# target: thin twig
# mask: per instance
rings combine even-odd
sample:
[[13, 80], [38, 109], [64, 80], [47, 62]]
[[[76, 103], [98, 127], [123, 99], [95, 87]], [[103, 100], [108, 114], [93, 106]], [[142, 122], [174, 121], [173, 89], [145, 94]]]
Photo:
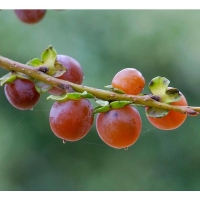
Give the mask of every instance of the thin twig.
[[76, 84], [71, 82], [59, 79], [53, 77], [48, 75], [45, 73], [48, 69], [45, 68], [45, 65], [43, 68], [39, 67], [32, 67], [12, 60], [4, 57], [0, 55], [0, 67], [10, 71], [14, 71], [23, 73], [33, 78], [44, 82], [58, 88], [63, 89], [69, 88], [69, 86], [73, 88], [74, 91], [78, 92], [82, 92], [86, 91], [91, 94], [97, 98], [104, 100], [112, 101], [113, 100], [121, 100], [132, 101], [134, 105], [135, 104], [140, 105], [159, 108], [167, 110], [172, 110], [193, 116], [196, 116], [199, 112], [200, 114], [200, 107], [184, 106], [176, 106], [163, 103], [157, 101], [151, 98], [151, 95], [146, 95], [142, 96], [138, 95], [134, 95], [120, 94], [105, 90], [95, 88]]

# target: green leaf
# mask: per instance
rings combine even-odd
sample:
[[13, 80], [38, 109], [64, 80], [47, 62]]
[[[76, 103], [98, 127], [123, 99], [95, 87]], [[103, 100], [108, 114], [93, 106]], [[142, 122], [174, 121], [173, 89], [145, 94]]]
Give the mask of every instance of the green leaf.
[[105, 87], [105, 88], [109, 89], [113, 89], [113, 86], [112, 85], [108, 85], [103, 87]]
[[48, 99], [55, 100], [61, 102], [68, 100], [77, 100], [83, 98], [94, 98], [94, 96], [92, 94], [88, 93], [85, 91], [83, 93], [75, 92], [68, 93], [60, 95], [61, 96], [55, 95], [51, 95], [48, 97], [46, 98]]
[[180, 100], [180, 93], [178, 89], [169, 87], [168, 86], [170, 82], [167, 78], [158, 76], [153, 79], [152, 80], [149, 84], [149, 88], [153, 95], [152, 97], [153, 99], [164, 103], [168, 103], [175, 102], [179, 100]]
[[85, 90], [82, 94], [81, 92], [81, 97], [86, 98], [96, 98], [94, 96], [86, 91]]
[[63, 75], [67, 70], [62, 64], [56, 61], [55, 61], [54, 65], [54, 69], [52, 71], [52, 76], [55, 77], [59, 77]]
[[164, 101], [165, 103], [169, 103], [179, 101], [181, 99], [181, 95], [179, 90], [175, 88], [168, 88], [166, 91], [166, 93]]
[[94, 111], [94, 114], [104, 112], [106, 112], [112, 109], [114, 109], [123, 108], [123, 107], [132, 103], [131, 101], [114, 101], [110, 103], [108, 101], [100, 100], [96, 100], [96, 103], [100, 105], [96, 107]]
[[109, 103], [108, 105], [102, 106], [97, 106], [94, 110], [93, 114], [102, 113], [103, 112], [107, 112], [111, 109]]
[[14, 72], [12, 73], [16, 74], [17, 78], [23, 79], [34, 80], [33, 78], [25, 74], [18, 72]]
[[48, 84], [41, 81], [37, 81], [39, 80], [35, 81], [35, 87], [38, 92], [38, 93], [42, 94], [46, 92], [52, 88], [52, 86]]
[[9, 72], [9, 73], [5, 75], [0, 78], [0, 85], [2, 86], [7, 83], [11, 83], [17, 79], [17, 77], [16, 73]]
[[81, 93], [74, 92], [72, 93], [68, 93], [60, 95], [61, 96], [55, 95], [49, 95], [51, 96], [47, 97], [47, 100], [51, 99], [49, 100], [55, 100], [61, 102], [68, 100], [77, 100], [81, 98]]
[[125, 92], [117, 88], [115, 88], [111, 85], [106, 85], [108, 86], [103, 86], [106, 88], [112, 91], [113, 92], [121, 94], [125, 94]]
[[116, 93], [123, 94], [125, 94], [125, 92], [119, 89], [115, 88], [113, 88], [112, 91]]
[[123, 108], [123, 107], [132, 103], [131, 101], [114, 101], [110, 103], [110, 107], [113, 109]]
[[62, 95], [60, 96], [55, 95], [51, 95], [47, 97], [47, 100], [62, 101], [63, 101], [64, 97]]
[[37, 58], [35, 58], [29, 61], [27, 64], [34, 67], [43, 67], [41, 66], [47, 67], [47, 69], [45, 73], [51, 76], [55, 77], [59, 77], [65, 73], [67, 69], [60, 63], [57, 60], [57, 53], [55, 49], [51, 46], [50, 46], [42, 52], [41, 59]]
[[35, 67], [38, 67], [44, 65], [43, 61], [39, 60], [41, 59], [35, 58], [31, 60], [27, 63], [27, 65]]
[[15, 80], [19, 78], [21, 79], [25, 79], [32, 80], [32, 78], [25, 74], [18, 72], [10, 72], [0, 78], [0, 86], [2, 86], [7, 83], [11, 83], [15, 81]]
[[96, 103], [100, 105], [98, 106], [96, 106], [94, 110], [93, 114], [105, 112], [109, 111], [111, 109], [110, 106], [109, 102], [108, 101], [104, 101], [104, 100], [99, 99], [95, 101], [97, 102]]
[[55, 63], [57, 55], [57, 53], [55, 49], [51, 46], [50, 46], [46, 49], [45, 49], [41, 56], [42, 61], [49, 66]]
[[51, 68], [50, 72], [52, 69], [53, 71], [53, 73], [48, 75], [52, 75], [53, 74], [55, 70], [54, 71], [52, 67], [54, 66], [54, 65], [56, 61], [57, 55], [56, 50], [51, 46], [48, 47], [48, 48], [43, 51], [41, 55], [41, 59], [37, 58], [35, 58], [29, 61], [27, 64], [31, 66], [36, 67], [45, 66]]
[[164, 95], [170, 82], [167, 78], [159, 76], [154, 78], [153, 78], [149, 84], [149, 89], [153, 95], [155, 95], [160, 96], [160, 97]]
[[164, 117], [164, 116], [168, 114], [169, 111], [164, 109], [157, 108], [153, 107], [149, 107], [147, 111], [146, 110], [146, 115], [151, 117], [158, 118]]
[[74, 92], [72, 93], [67, 93], [67, 99], [70, 100], [77, 100], [81, 98], [81, 93]]
[[101, 106], [105, 106], [109, 105], [109, 102], [108, 101], [100, 100], [96, 100], [96, 103], [100, 105]]

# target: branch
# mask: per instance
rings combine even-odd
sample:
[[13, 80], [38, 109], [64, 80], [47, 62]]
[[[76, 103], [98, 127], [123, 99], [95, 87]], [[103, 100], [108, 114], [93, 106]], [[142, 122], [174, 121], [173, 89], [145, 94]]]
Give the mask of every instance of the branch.
[[112, 92], [105, 90], [95, 88], [76, 84], [71, 82], [55, 78], [46, 74], [45, 73], [45, 68], [37, 67], [32, 67], [12, 60], [4, 57], [0, 55], [0, 67], [10, 71], [13, 71], [20, 72], [29, 76], [33, 78], [44, 82], [58, 88], [67, 90], [65, 89], [69, 88], [69, 86], [73, 88], [74, 91], [78, 92], [82, 92], [86, 91], [91, 94], [97, 98], [110, 101], [113, 100], [120, 100], [131, 101], [135, 104], [151, 107], [154, 107], [163, 109], [168, 110], [172, 110], [186, 114], [190, 115], [195, 116], [199, 113], [200, 113], [200, 107], [184, 106], [175, 106], [159, 102], [151, 98], [151, 95], [143, 95], [145, 96], [134, 95], [120, 94]]

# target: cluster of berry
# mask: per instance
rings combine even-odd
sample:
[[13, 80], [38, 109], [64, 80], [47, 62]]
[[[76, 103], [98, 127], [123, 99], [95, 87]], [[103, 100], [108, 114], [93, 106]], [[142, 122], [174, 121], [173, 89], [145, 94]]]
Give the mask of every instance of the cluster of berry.
[[[73, 95], [74, 91], [71, 92], [71, 97], [69, 92], [51, 86], [46, 91], [52, 95], [60, 98], [52, 98], [56, 100], [51, 109], [49, 117], [50, 126], [53, 132], [56, 136], [64, 141], [76, 141], [81, 139], [88, 133], [92, 126], [95, 114], [97, 114], [96, 119], [96, 128], [99, 136], [106, 144], [114, 148], [126, 148], [134, 144], [139, 137], [142, 129], [142, 121], [139, 113], [135, 105], [130, 102], [118, 101], [103, 101], [103, 107], [101, 101], [100, 105], [94, 108], [92, 104], [88, 99], [88, 95], [80, 94]], [[1, 78], [1, 85], [5, 85], [4, 88], [5, 94], [9, 102], [15, 107], [22, 110], [31, 109], [36, 105], [40, 98], [40, 94], [37, 89], [35, 80], [31, 79], [30, 77], [20, 73], [11, 72], [8, 77]], [[130, 95], [141, 95], [145, 85], [145, 79], [139, 71], [133, 68], [125, 68], [117, 73], [113, 78], [109, 89], [117, 93], [122, 93]], [[145, 109], [147, 118], [151, 124], [160, 129], [165, 130], [171, 130], [180, 126], [185, 120], [187, 115], [179, 112], [171, 111], [165, 111], [146, 106]], [[154, 97], [153, 98], [160, 102], [183, 106], [187, 105], [187, 102], [183, 94], [178, 91], [177, 89], [168, 87], [167, 79], [161, 77], [157, 77], [150, 82], [149, 87]], [[55, 78], [66, 80], [81, 85], [83, 81], [83, 71], [81, 66], [77, 60], [65, 55], [56, 55], [56, 62], [63, 66], [67, 70]], [[164, 90], [159, 87], [164, 83]], [[32, 60], [37, 63], [42, 61]], [[158, 112], [160, 116], [156, 116]]]

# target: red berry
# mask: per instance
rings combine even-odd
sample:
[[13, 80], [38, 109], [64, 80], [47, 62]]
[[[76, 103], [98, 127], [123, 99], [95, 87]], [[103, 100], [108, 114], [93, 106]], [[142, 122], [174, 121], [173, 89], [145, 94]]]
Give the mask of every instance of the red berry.
[[90, 101], [86, 99], [81, 99], [77, 100], [68, 100], [64, 102], [55, 102], [52, 107], [50, 111], [49, 122], [50, 120], [50, 126], [54, 134], [58, 137], [64, 140], [69, 141], [75, 141], [79, 140], [85, 136], [89, 131], [92, 125], [93, 121], [93, 107]]
[[[183, 124], [187, 117], [187, 115], [182, 113], [170, 110], [168, 114], [163, 117], [159, 118], [155, 118], [153, 117], [147, 116], [147, 118], [152, 125], [159, 129], [164, 130], [172, 130], [177, 128]], [[183, 94], [181, 94], [181, 99], [179, 101], [171, 103], [171, 105], [182, 106], [188, 106], [187, 101]], [[146, 110], [148, 109], [147, 107]]]
[[134, 144], [137, 140], [140, 134], [142, 127], [142, 123], [140, 115], [137, 110], [133, 107], [129, 105], [125, 106], [126, 107], [111, 110], [105, 113], [99, 113], [97, 116], [96, 121], [96, 125], [97, 131], [101, 139], [108, 145], [114, 148], [126, 148]]
[[133, 95], [137, 95], [141, 93], [145, 85], [145, 80], [141, 73], [137, 70], [133, 68], [125, 68], [117, 73], [114, 77], [111, 84], [113, 87], [121, 90], [127, 94]]
[[[78, 84], [82, 84], [84, 75], [83, 72], [82, 68], [79, 62], [73, 58], [65, 55], [57, 55], [57, 61], [63, 65], [67, 70], [64, 74], [59, 77], [56, 78], [60, 79], [70, 81], [70, 82]], [[54, 87], [48, 91], [51, 94], [55, 95], [59, 95], [63, 93], [64, 93], [64, 91], [60, 89]]]
[[14, 82], [6, 84], [4, 88], [5, 94], [8, 100], [12, 105], [18, 109], [23, 110], [32, 109], [37, 103], [39, 101], [40, 95], [36, 90], [35, 87], [34, 82], [31, 81], [26, 79], [16, 79]]
[[23, 22], [29, 24], [33, 24], [39, 22], [41, 20], [42, 20], [46, 13], [46, 10], [14, 10], [15, 13], [18, 18]]

